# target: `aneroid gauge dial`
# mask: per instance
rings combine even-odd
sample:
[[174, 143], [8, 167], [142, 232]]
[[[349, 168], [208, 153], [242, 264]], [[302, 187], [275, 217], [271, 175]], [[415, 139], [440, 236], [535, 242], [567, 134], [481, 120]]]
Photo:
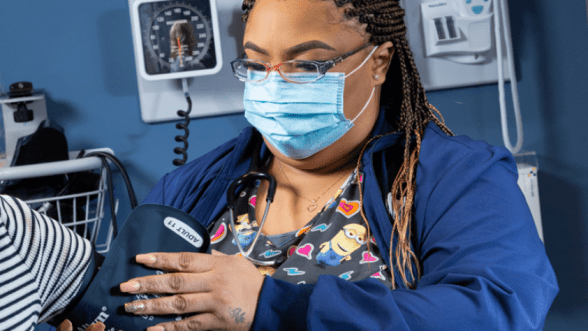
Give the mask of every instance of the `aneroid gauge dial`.
[[134, 36], [136, 58], [141, 75], [148, 80], [171, 79], [213, 74], [218, 72], [222, 65], [218, 28], [218, 22], [214, 0], [184, 0], [172, 1], [140, 0], [134, 3]]

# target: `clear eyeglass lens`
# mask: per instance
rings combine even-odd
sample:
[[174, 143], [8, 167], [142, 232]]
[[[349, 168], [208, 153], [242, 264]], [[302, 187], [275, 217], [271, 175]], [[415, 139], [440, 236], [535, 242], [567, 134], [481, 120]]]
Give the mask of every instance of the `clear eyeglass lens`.
[[[289, 61], [282, 64], [279, 68], [281, 75], [287, 80], [296, 83], [306, 83], [315, 81], [322, 77], [317, 64], [311, 62], [301, 61]], [[249, 59], [244, 59], [233, 62], [233, 68], [239, 79], [250, 82], [259, 82], [265, 79], [267, 75], [267, 67], [262, 63]]]
[[312, 82], [318, 80], [321, 76], [318, 65], [314, 63], [310, 62], [302, 61], [290, 61], [283, 63], [280, 67], [281, 72], [285, 79], [293, 82], [300, 83], [305, 83]]
[[245, 59], [243, 60], [233, 62], [233, 68], [238, 78], [245, 81], [249, 81], [254, 82], [263, 80], [267, 74], [267, 70], [265, 65], [261, 63], [250, 60]]

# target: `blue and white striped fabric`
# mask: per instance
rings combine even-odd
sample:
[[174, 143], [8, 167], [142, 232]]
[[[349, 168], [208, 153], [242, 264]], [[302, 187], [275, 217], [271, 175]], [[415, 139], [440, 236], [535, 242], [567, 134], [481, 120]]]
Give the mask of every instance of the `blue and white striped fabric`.
[[92, 246], [89, 241], [79, 236], [58, 222], [29, 208], [23, 201], [0, 194], [0, 330], [33, 330], [35, 325], [49, 320], [62, 311], [75, 296], [79, 288], [92, 256]]

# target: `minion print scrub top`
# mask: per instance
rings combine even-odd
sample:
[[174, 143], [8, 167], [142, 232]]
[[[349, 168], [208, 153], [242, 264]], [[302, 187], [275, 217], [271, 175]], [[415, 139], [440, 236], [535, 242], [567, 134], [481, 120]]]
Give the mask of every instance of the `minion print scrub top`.
[[[354, 172], [330, 200], [315, 217], [299, 230], [282, 234], [265, 236], [262, 232], [250, 256], [258, 261], [277, 261], [273, 266], [259, 266], [258, 269], [262, 274], [297, 284], [313, 284], [317, 282], [319, 275], [334, 275], [350, 281], [357, 281], [371, 277], [379, 280], [391, 289], [390, 272], [379, 252], [378, 246], [373, 237], [367, 238], [367, 229], [359, 210], [359, 182], [363, 177]], [[257, 189], [260, 182], [258, 181], [253, 185], [242, 190], [234, 208], [235, 221], [238, 237], [244, 251], [248, 250], [258, 230], [258, 224], [255, 219], [255, 209]], [[241, 254], [235, 242], [231, 227], [230, 215], [227, 210], [212, 225], [208, 230], [211, 235], [211, 242], [209, 250], [214, 249], [228, 255]], [[370, 250], [366, 249], [368, 239], [370, 243]]]

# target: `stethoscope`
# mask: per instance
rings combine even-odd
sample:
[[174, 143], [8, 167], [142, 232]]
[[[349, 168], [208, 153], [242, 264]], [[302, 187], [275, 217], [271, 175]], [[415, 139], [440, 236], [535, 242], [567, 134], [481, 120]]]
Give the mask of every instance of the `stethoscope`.
[[[259, 165], [262, 140], [258, 131], [254, 129], [254, 134], [258, 135], [259, 141], [255, 149], [250, 167], [247, 173], [234, 180], [229, 186], [227, 192], [227, 201], [233, 236], [236, 244], [241, 254], [250, 261], [256, 265], [261, 266], [270, 266], [280, 262], [279, 260], [271, 261], [260, 261], [252, 258], [250, 255], [260, 235], [268, 213], [270, 206], [273, 201], [276, 191], [277, 183], [274, 177], [268, 173], [262, 171]], [[235, 225], [234, 210], [238, 194], [235, 193], [238, 188], [250, 183], [253, 183], [258, 180], [267, 180], [269, 183], [268, 193], [267, 193], [265, 210], [257, 232], [253, 240], [249, 249], [245, 252], [240, 242]], [[269, 157], [268, 162], [272, 159]]]

